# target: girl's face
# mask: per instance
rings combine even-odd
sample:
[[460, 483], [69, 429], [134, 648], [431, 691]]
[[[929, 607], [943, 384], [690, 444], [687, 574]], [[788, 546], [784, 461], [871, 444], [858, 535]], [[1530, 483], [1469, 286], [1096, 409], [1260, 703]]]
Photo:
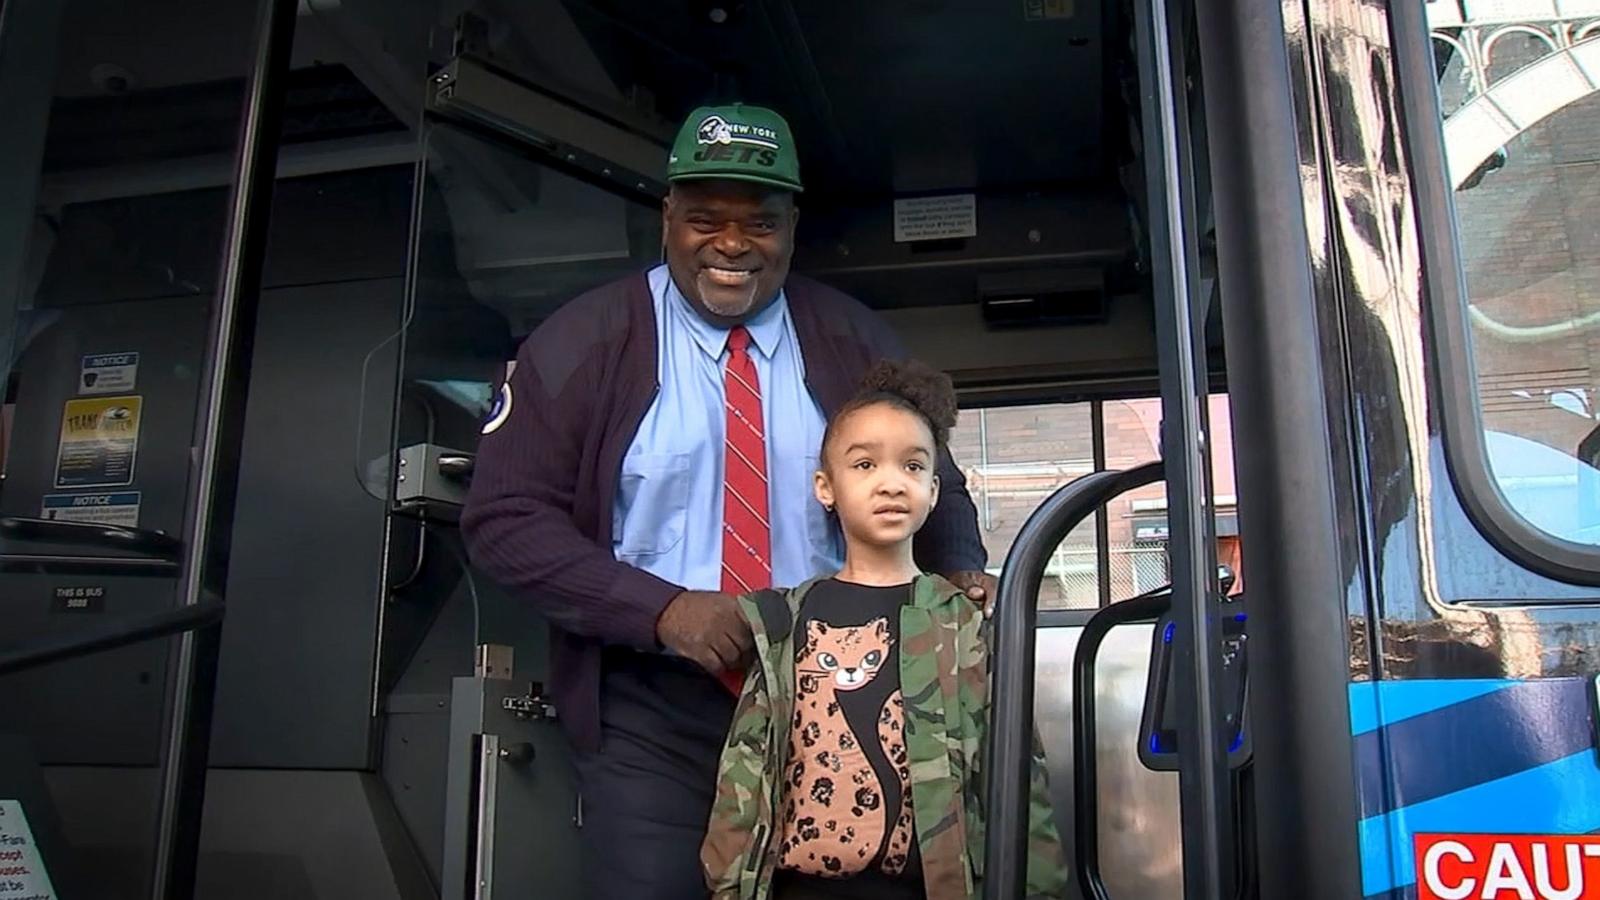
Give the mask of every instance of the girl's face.
[[888, 547], [908, 540], [922, 527], [937, 501], [938, 480], [934, 473], [935, 451], [932, 433], [919, 416], [881, 402], [857, 409], [835, 424], [828, 445], [824, 449], [822, 470], [815, 475], [815, 494], [820, 503], [835, 507], [847, 540]]

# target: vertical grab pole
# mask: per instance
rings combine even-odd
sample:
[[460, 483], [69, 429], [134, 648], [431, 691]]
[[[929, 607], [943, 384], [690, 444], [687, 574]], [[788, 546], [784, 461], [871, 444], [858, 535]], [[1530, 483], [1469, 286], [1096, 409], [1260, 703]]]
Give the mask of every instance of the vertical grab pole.
[[[207, 597], [223, 598], [227, 577], [227, 547], [237, 491], [237, 468], [230, 461], [238, 459], [242, 443], [248, 384], [281, 129], [284, 78], [292, 51], [298, 0], [260, 0], [254, 60], [245, 97], [217, 293], [211, 312], [205, 370], [198, 407], [201, 417], [196, 429], [196, 466], [190, 483], [184, 544], [188, 549], [177, 591], [179, 605], [195, 606]], [[193, 896], [201, 827], [213, 699], [221, 628], [187, 632], [178, 639], [168, 680], [170, 702], [165, 731], [165, 758], [160, 787], [157, 843], [150, 886], [151, 900], [186, 900]]]
[[1198, 265], [1192, 185], [1192, 148], [1188, 147], [1183, 36], [1172, 32], [1178, 21], [1169, 17], [1168, 0], [1137, 0], [1135, 20], [1156, 329], [1163, 410], [1162, 435], [1170, 511], [1173, 616], [1177, 626], [1176, 658], [1179, 724], [1180, 784], [1185, 896], [1189, 900], [1221, 900], [1227, 894], [1225, 860], [1230, 858], [1226, 756], [1215, 712], [1221, 708], [1215, 664], [1219, 648], [1219, 626], [1213, 611], [1211, 549], [1206, 541], [1210, 516], [1202, 410], [1206, 388], [1204, 347], [1194, 319]]

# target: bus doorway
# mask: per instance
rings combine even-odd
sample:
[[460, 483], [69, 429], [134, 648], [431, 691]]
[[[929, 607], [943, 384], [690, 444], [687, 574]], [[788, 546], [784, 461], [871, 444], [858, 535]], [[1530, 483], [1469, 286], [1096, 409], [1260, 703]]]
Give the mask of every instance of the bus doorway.
[[[510, 595], [469, 566], [457, 523], [481, 433], [520, 341], [584, 290], [659, 265], [666, 151], [677, 123], [700, 104], [739, 101], [780, 109], [795, 127], [805, 179], [795, 270], [858, 298], [957, 385], [964, 412], [954, 441], [1003, 597], [997, 617], [996, 720], [1005, 734], [1042, 731], [1058, 821], [1086, 897], [1407, 896], [1426, 878], [1459, 892], [1466, 868], [1428, 869], [1420, 840], [1467, 866], [1450, 833], [1491, 829], [1507, 795], [1528, 800], [1520, 827], [1568, 835], [1600, 828], [1589, 757], [1595, 576], [1589, 374], [1588, 132], [1597, 30], [1588, 5], [1517, 14], [1475, 3], [961, 2], [854, 8], [773, 0], [130, 3], [8, 0], [0, 8], [0, 99], [18, 123], [0, 165], [0, 465], [0, 808], [62, 897], [575, 897], [584, 803], [575, 788], [538, 598]], [[1531, 255], [1499, 208], [1529, 209], [1568, 252]], [[1541, 100], [1517, 66], [1565, 77]], [[1460, 722], [1508, 736], [1480, 754]]]
[[[626, 4], [563, 4], [566, 66], [542, 59], [531, 32], [551, 18], [482, 4], [456, 19], [451, 48], [423, 95], [417, 238], [400, 369], [402, 388], [420, 399], [398, 406], [398, 454], [413, 463], [468, 456], [521, 339], [582, 292], [660, 263], [664, 151], [683, 116], [701, 104], [741, 101], [781, 110], [795, 128], [805, 182], [794, 268], [867, 303], [924, 359], [954, 376], [965, 408], [955, 447], [977, 498], [992, 571], [997, 575], [1030, 512], [1056, 489], [1092, 471], [1159, 461], [1163, 426], [1160, 302], [1176, 290], [1193, 310], [1191, 391], [1218, 388], [1217, 403], [1185, 401], [1217, 418], [1190, 496], [1169, 506], [1159, 485], [1117, 499], [1058, 543], [1032, 604], [1038, 609], [1037, 715], [1051, 768], [1058, 825], [1069, 847], [1074, 840], [1071, 663], [1082, 629], [1100, 607], [1168, 584], [1188, 503], [1219, 512], [1195, 537], [1206, 553], [1187, 562], [1215, 592], [1216, 545], [1238, 546], [1227, 428], [1213, 262], [1194, 244], [1187, 283], [1156, 280], [1171, 265], [1153, 239], [1139, 88], [1135, 9], [1118, 4], [1001, 13], [979, 4], [936, 4], [909, 18], [887, 10], [819, 10], [755, 4], [694, 4], [646, 10]], [[544, 633], [481, 576], [447, 599], [426, 581], [401, 586], [401, 603], [438, 612], [412, 640], [420, 647], [480, 646], [478, 668], [450, 674], [449, 781], [438, 870], [445, 897], [471, 897], [484, 872], [511, 894], [572, 882], [583, 801], [551, 783], [564, 764], [556, 724], [546, 720]], [[1147, 621], [1119, 627], [1100, 653], [1100, 829], [1105, 887], [1119, 896], [1173, 896], [1184, 890], [1177, 773], [1137, 759], [1155, 625]], [[422, 541], [438, 567], [453, 561], [458, 484], [411, 485], [412, 468], [394, 506], [397, 540]], [[395, 690], [409, 696], [445, 689], [432, 651], [397, 663]], [[414, 733], [390, 730], [385, 756], [394, 766], [417, 766]], [[509, 745], [531, 751], [532, 764], [495, 762]], [[1240, 879], [1231, 846], [1217, 867], [1230, 885]], [[1199, 181], [1184, 188], [1191, 201], [1208, 193]], [[1182, 122], [1204, 135], [1198, 108]], [[407, 716], [404, 728], [428, 728], [426, 717]]]
[[[312, 890], [356, 897], [577, 896], [574, 839], [583, 817], [549, 697], [545, 629], [535, 614], [468, 568], [454, 523], [483, 419], [520, 339], [588, 287], [658, 264], [665, 147], [676, 121], [699, 103], [738, 100], [780, 108], [797, 131], [807, 183], [795, 267], [874, 308], [921, 358], [953, 374], [966, 407], [955, 450], [972, 483], [994, 574], [1038, 501], [1084, 473], [1158, 460], [1162, 417], [1149, 194], [1143, 167], [1134, 8], [1124, 4], [927, 4], [914, 16], [777, 3], [303, 3], [293, 10], [293, 43], [270, 84], [251, 52], [271, 49], [253, 3], [147, 10], [76, 0], [50, 14], [7, 0], [3, 88], [31, 115], [7, 214], [9, 366], [4, 439], [4, 587], [19, 645], [215, 601], [228, 611], [214, 648], [173, 636], [6, 677], [6, 718], [23, 733], [7, 772], [63, 896], [279, 896]], [[1176, 505], [1150, 487], [1091, 516], [1053, 551], [1038, 596], [1038, 718], [1051, 764], [1060, 833], [1072, 841], [1070, 652], [1094, 611], [1169, 581]], [[1175, 774], [1132, 763], [1154, 626], [1122, 628], [1102, 652], [1100, 750], [1106, 884], [1121, 895], [1169, 895], [1182, 889]], [[248, 144], [277, 143], [271, 223], [248, 324], [248, 401], [230, 409], [205, 375], [229, 345], [215, 312], [241, 248], [217, 242], [249, 198], [233, 164], [251, 99], [277, 92], [284, 107]], [[102, 397], [122, 398], [132, 442], [62, 436]], [[1222, 384], [1215, 309], [1201, 313], [1206, 380]], [[208, 470], [196, 466], [207, 432], [237, 440]], [[188, 841], [197, 842], [198, 881], [174, 885]], [[168, 754], [198, 732], [209, 746], [182, 766]], [[214, 568], [202, 593], [185, 567], [200, 552]], [[1193, 288], [1208, 297], [1215, 281], [1200, 258]], [[191, 693], [212, 677], [198, 650], [215, 665], [215, 701]], [[194, 505], [219, 483], [221, 510]]]
[[[1205, 157], [1188, 158], [1180, 180], [1152, 167], [1141, 81], [1169, 28], [1132, 3], [923, 3], [914, 15], [769, 3], [241, 3], [156, 11], [75, 0], [51, 14], [8, 0], [0, 38], [40, 54], [0, 80], [31, 117], [7, 207], [9, 366], [3, 441], [4, 580], [20, 646], [220, 603], [227, 619], [162, 620], [162, 638], [6, 676], [5, 715], [23, 734], [6, 769], [62, 896], [279, 896], [310, 891], [357, 897], [577, 896], [575, 838], [585, 816], [551, 700], [546, 627], [527, 605], [471, 570], [455, 525], [481, 428], [520, 340], [584, 289], [660, 263], [664, 154], [676, 122], [702, 102], [742, 101], [780, 109], [795, 127], [807, 183], [794, 267], [871, 306], [919, 357], [953, 375], [965, 408], [954, 449], [973, 489], [992, 573], [998, 575], [1038, 503], [1084, 475], [1172, 458], [1175, 435], [1197, 465], [1182, 491], [1150, 486], [1108, 501], [1049, 549], [1027, 607], [1038, 630], [1034, 713], [1047, 746], [1060, 834], [1075, 842], [1071, 659], [1086, 625], [1101, 610], [1184, 576], [1207, 584], [1220, 551], [1242, 585], [1214, 265], [1206, 239]], [[1147, 675], [1163, 629], [1149, 620], [1115, 629], [1100, 651], [1096, 746], [1104, 886], [1118, 896], [1173, 896], [1184, 889], [1177, 772], [1139, 762]], [[1190, 341], [1189, 431], [1164, 430], [1177, 372], [1160, 347]], [[1169, 123], [1190, 151], [1204, 146], [1203, 112], [1164, 107]], [[81, 441], [72, 418], [103, 395], [128, 399]], [[277, 177], [249, 180], [237, 163], [274, 144]], [[248, 242], [249, 204], [271, 202], [270, 228]], [[242, 319], [244, 334], [221, 327], [227, 293]], [[137, 435], [130, 446], [101, 434], [119, 421]], [[1174, 280], [1172, 246], [1185, 245], [1185, 281]], [[1172, 227], [1168, 201], [1194, 207]], [[156, 34], [166, 51], [132, 52]]]

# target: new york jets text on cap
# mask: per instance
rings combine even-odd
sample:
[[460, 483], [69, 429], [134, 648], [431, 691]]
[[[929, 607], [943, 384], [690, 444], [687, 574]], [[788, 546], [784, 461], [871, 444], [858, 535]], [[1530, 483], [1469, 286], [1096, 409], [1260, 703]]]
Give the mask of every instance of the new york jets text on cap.
[[668, 166], [668, 181], [722, 178], [760, 183], [797, 192], [803, 190], [799, 172], [798, 158], [789, 125], [778, 113], [766, 108], [737, 104], [730, 106], [698, 108], [687, 118], [674, 143]]

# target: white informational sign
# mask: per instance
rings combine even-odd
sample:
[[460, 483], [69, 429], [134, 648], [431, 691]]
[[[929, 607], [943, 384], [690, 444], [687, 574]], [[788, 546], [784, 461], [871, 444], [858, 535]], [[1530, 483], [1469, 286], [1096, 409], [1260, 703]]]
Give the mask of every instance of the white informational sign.
[[135, 389], [140, 355], [137, 351], [86, 356], [82, 360], [79, 390], [81, 394], [101, 394], [127, 392]]
[[0, 900], [58, 900], [39, 853], [20, 802], [0, 799]]
[[91, 494], [50, 494], [43, 498], [41, 517], [49, 520], [111, 525], [133, 528], [139, 527], [141, 492], [134, 491]]
[[894, 203], [894, 242], [906, 242], [973, 237], [977, 235], [975, 193], [932, 197], [897, 199]]

